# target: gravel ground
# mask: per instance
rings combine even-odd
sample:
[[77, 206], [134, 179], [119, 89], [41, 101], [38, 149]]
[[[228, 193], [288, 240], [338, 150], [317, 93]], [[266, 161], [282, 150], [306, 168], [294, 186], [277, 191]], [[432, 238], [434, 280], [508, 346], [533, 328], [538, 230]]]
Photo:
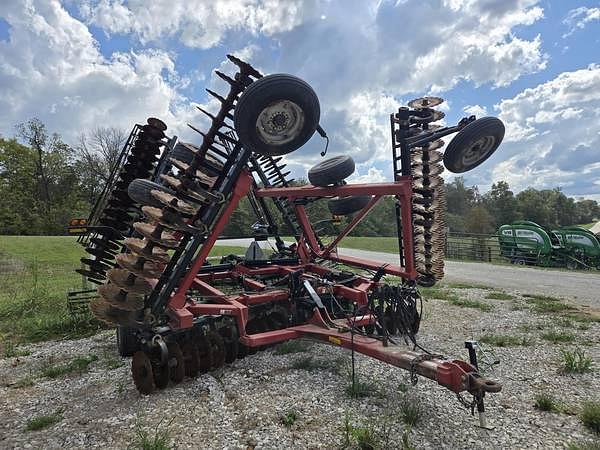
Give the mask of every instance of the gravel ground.
[[[565, 322], [556, 316], [534, 313], [516, 292], [514, 300], [484, 300], [489, 291], [482, 289], [452, 289], [452, 293], [464, 298], [480, 300], [492, 306], [494, 310], [488, 312], [451, 305], [443, 299], [427, 300], [419, 341], [426, 348], [454, 357], [466, 358], [463, 341], [487, 334], [515, 335], [525, 339], [527, 346], [493, 348], [501, 363], [488, 375], [503, 383], [503, 392], [486, 397], [489, 421], [497, 427], [492, 431], [482, 430], [452, 393], [424, 378], [410, 388], [406, 372], [357, 355], [357, 376], [376, 390], [372, 395], [359, 399], [349, 399], [346, 393], [350, 353], [339, 348], [311, 343], [304, 352], [280, 355], [274, 348], [245, 358], [221, 370], [192, 379], [149, 396], [139, 396], [130, 378], [130, 361], [118, 358], [114, 346], [114, 335], [110, 330], [86, 339], [49, 342], [18, 347], [31, 355], [0, 359], [0, 448], [126, 448], [135, 443], [136, 430], [147, 430], [152, 437], [157, 430], [167, 431], [172, 445], [178, 448], [252, 449], [287, 448], [340, 448], [344, 442], [344, 424], [346, 417], [354, 428], [373, 429], [376, 447], [400, 449], [403, 435], [417, 448], [429, 449], [448, 448], [563, 448], [572, 443], [591, 443], [598, 439], [581, 424], [576, 414], [584, 401], [600, 401], [600, 323]], [[559, 373], [561, 349], [582, 348], [594, 360], [594, 371], [585, 374], [567, 375]], [[87, 372], [68, 374], [55, 379], [44, 377], [41, 372], [50, 365], [65, 364], [76, 356], [98, 356]], [[538, 411], [534, 406], [534, 398], [540, 391], [555, 395], [567, 412], [555, 413]], [[26, 431], [27, 421], [35, 417], [56, 413], [62, 417], [59, 422], [40, 431]], [[568, 331], [576, 335], [576, 343], [554, 344], [541, 339], [542, 332], [552, 329]], [[409, 430], [402, 420], [404, 405], [419, 404], [421, 420]], [[289, 366], [312, 356], [313, 370], [294, 369]], [[283, 425], [280, 418], [293, 410], [298, 418], [289, 428]]]

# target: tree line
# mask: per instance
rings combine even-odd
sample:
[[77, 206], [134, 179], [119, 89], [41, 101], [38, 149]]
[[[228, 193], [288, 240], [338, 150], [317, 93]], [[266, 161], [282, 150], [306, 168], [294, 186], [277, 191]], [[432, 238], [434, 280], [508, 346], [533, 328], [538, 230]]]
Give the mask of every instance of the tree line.
[[[128, 135], [125, 131], [120, 129], [99, 127], [80, 135], [73, 145], [66, 144], [58, 134], [49, 132], [44, 124], [36, 118], [16, 126], [16, 137], [0, 139], [0, 235], [64, 235], [69, 218], [86, 217], [105, 184]], [[600, 218], [600, 207], [596, 201], [568, 197], [558, 188], [543, 190], [529, 188], [515, 195], [504, 180], [494, 184], [489, 192], [481, 194], [476, 186], [466, 186], [463, 178], [459, 177], [445, 185], [447, 202], [446, 221], [450, 232], [493, 233], [500, 225], [522, 219], [531, 220], [549, 228], [567, 225], [590, 223]], [[379, 202], [372, 211], [351, 233], [357, 236], [395, 236], [395, 203], [393, 198], [386, 197]], [[252, 225], [258, 221], [248, 200], [244, 199], [230, 220], [224, 233], [231, 236], [252, 234]], [[327, 199], [309, 202], [306, 208], [313, 223], [325, 234], [334, 230], [327, 207]], [[282, 221], [278, 219], [282, 234], [290, 234]], [[307, 180], [297, 180], [296, 185], [306, 184]], [[279, 217], [272, 205], [273, 216]]]

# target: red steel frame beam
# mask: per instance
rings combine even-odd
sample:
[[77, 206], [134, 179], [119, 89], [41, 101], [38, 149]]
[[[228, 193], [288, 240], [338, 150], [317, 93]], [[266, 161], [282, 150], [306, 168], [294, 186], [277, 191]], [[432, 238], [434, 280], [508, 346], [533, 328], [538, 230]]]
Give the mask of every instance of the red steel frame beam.
[[340, 255], [333, 251], [335, 246], [357, 225], [379, 200], [383, 195], [394, 195], [400, 199], [401, 209], [403, 248], [408, 249], [413, 249], [413, 242], [411, 208], [411, 198], [412, 194], [411, 177], [400, 177], [394, 183], [357, 184], [329, 187], [304, 186], [300, 187], [270, 188], [257, 189], [255, 193], [257, 197], [285, 198], [292, 200], [322, 197], [372, 195], [373, 198], [362, 211], [358, 212], [354, 218], [327, 248], [323, 249], [318, 245], [317, 239], [303, 205], [295, 204], [295, 212], [302, 230], [302, 234], [298, 243], [298, 254], [302, 261], [306, 263], [311, 259], [310, 255], [367, 269], [374, 270], [383, 269], [386, 274], [398, 276], [409, 279], [415, 279], [417, 275], [412, 251], [406, 251], [404, 255], [404, 266], [389, 264], [382, 265], [367, 259]]
[[183, 328], [188, 328], [193, 326], [193, 313], [185, 308], [186, 300], [186, 294], [196, 279], [198, 273], [204, 264], [208, 256], [219, 236], [223, 230], [240, 201], [249, 191], [252, 185], [253, 179], [251, 174], [244, 170], [241, 173], [236, 182], [232, 195], [210, 233], [201, 247], [191, 267], [186, 274], [179, 286], [177, 290], [170, 299], [166, 310], [171, 320], [171, 325], [174, 329]]

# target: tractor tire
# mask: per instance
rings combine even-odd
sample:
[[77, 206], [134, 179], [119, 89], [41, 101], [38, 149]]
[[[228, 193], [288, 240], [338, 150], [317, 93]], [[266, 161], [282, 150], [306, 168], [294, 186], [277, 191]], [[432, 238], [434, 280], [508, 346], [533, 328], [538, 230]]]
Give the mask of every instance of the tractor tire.
[[502, 141], [505, 133], [505, 129], [504, 125], [500, 119], [493, 117], [483, 117], [472, 122], [465, 126], [452, 140], [445, 151], [443, 159], [444, 165], [450, 172], [457, 173], [462, 173], [473, 169], [481, 164], [494, 153]]
[[342, 155], [327, 159], [312, 167], [308, 172], [308, 179], [312, 185], [324, 187], [337, 184], [341, 182], [355, 171], [355, 164], [352, 158], [347, 155]]
[[241, 95], [236, 106], [234, 116], [234, 125], [240, 141], [245, 148], [262, 155], [271, 156], [287, 154], [297, 149], [306, 143], [314, 133], [318, 125], [320, 117], [320, 107], [318, 97], [308, 83], [294, 76], [286, 74], [272, 74], [264, 77], [252, 83]]
[[345, 197], [332, 199], [328, 201], [328, 208], [330, 212], [334, 215], [349, 215], [361, 210], [371, 201], [372, 197], [370, 196], [354, 196], [350, 197]]
[[151, 190], [157, 190], [174, 195], [176, 194], [174, 191], [164, 186], [148, 180], [139, 178], [132, 181], [129, 185], [127, 191], [130, 198], [138, 204], [152, 206], [161, 208], [165, 206], [151, 195]]
[[136, 330], [133, 328], [122, 326], [118, 326], [116, 330], [116, 336], [118, 352], [121, 357], [131, 357], [136, 351], [140, 350], [140, 346], [135, 332]]
[[521, 265], [522, 266], [526, 265], [526, 259], [522, 257], [517, 257], [513, 259], [513, 264], [517, 265]]

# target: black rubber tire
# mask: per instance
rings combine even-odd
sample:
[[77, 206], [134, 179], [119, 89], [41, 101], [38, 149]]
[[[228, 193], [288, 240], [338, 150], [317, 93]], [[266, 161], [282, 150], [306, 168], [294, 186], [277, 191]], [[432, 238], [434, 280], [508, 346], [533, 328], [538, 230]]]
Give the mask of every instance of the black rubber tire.
[[352, 214], [363, 209], [371, 200], [373, 196], [353, 196], [351, 197], [334, 198], [328, 201], [328, 208], [330, 212], [334, 215], [347, 215]]
[[[452, 140], [445, 151], [443, 159], [444, 165], [448, 170], [454, 173], [463, 173], [473, 169], [481, 164], [491, 156], [495, 152], [502, 141], [505, 133], [505, 129], [504, 125], [500, 119], [493, 117], [483, 117], [472, 122], [465, 126]], [[484, 138], [487, 139], [483, 152], [473, 154], [472, 150], [477, 142]]]
[[354, 173], [355, 169], [355, 164], [352, 158], [347, 155], [342, 155], [327, 159], [312, 167], [308, 172], [308, 178], [311, 184], [323, 187], [333, 185], [342, 181], [346, 178]]
[[195, 156], [193, 152], [188, 149], [183, 145], [181, 143], [177, 143], [169, 155], [170, 157], [186, 163], [190, 164]]
[[162, 185], [156, 183], [149, 180], [139, 178], [132, 181], [129, 185], [127, 191], [130, 198], [135, 202], [141, 205], [146, 205], [158, 207], [165, 206], [151, 195], [151, 190], [159, 190], [170, 194], [175, 195], [174, 191]]
[[116, 330], [116, 336], [118, 352], [120, 356], [125, 357], [131, 357], [136, 352], [141, 349], [136, 335], [136, 330], [133, 328], [121, 326], [118, 326]]
[[[234, 125], [240, 141], [245, 148], [262, 155], [273, 156], [287, 154], [301, 147], [312, 137], [318, 125], [320, 117], [320, 107], [317, 95], [308, 83], [294, 76], [287, 74], [273, 74], [264, 77], [252, 83], [241, 95], [236, 105], [234, 116]], [[299, 106], [304, 115], [304, 122], [296, 138], [288, 142], [276, 145], [267, 143], [262, 139], [257, 131], [257, 120], [261, 112], [267, 107], [275, 102], [282, 100], [288, 100]]]

